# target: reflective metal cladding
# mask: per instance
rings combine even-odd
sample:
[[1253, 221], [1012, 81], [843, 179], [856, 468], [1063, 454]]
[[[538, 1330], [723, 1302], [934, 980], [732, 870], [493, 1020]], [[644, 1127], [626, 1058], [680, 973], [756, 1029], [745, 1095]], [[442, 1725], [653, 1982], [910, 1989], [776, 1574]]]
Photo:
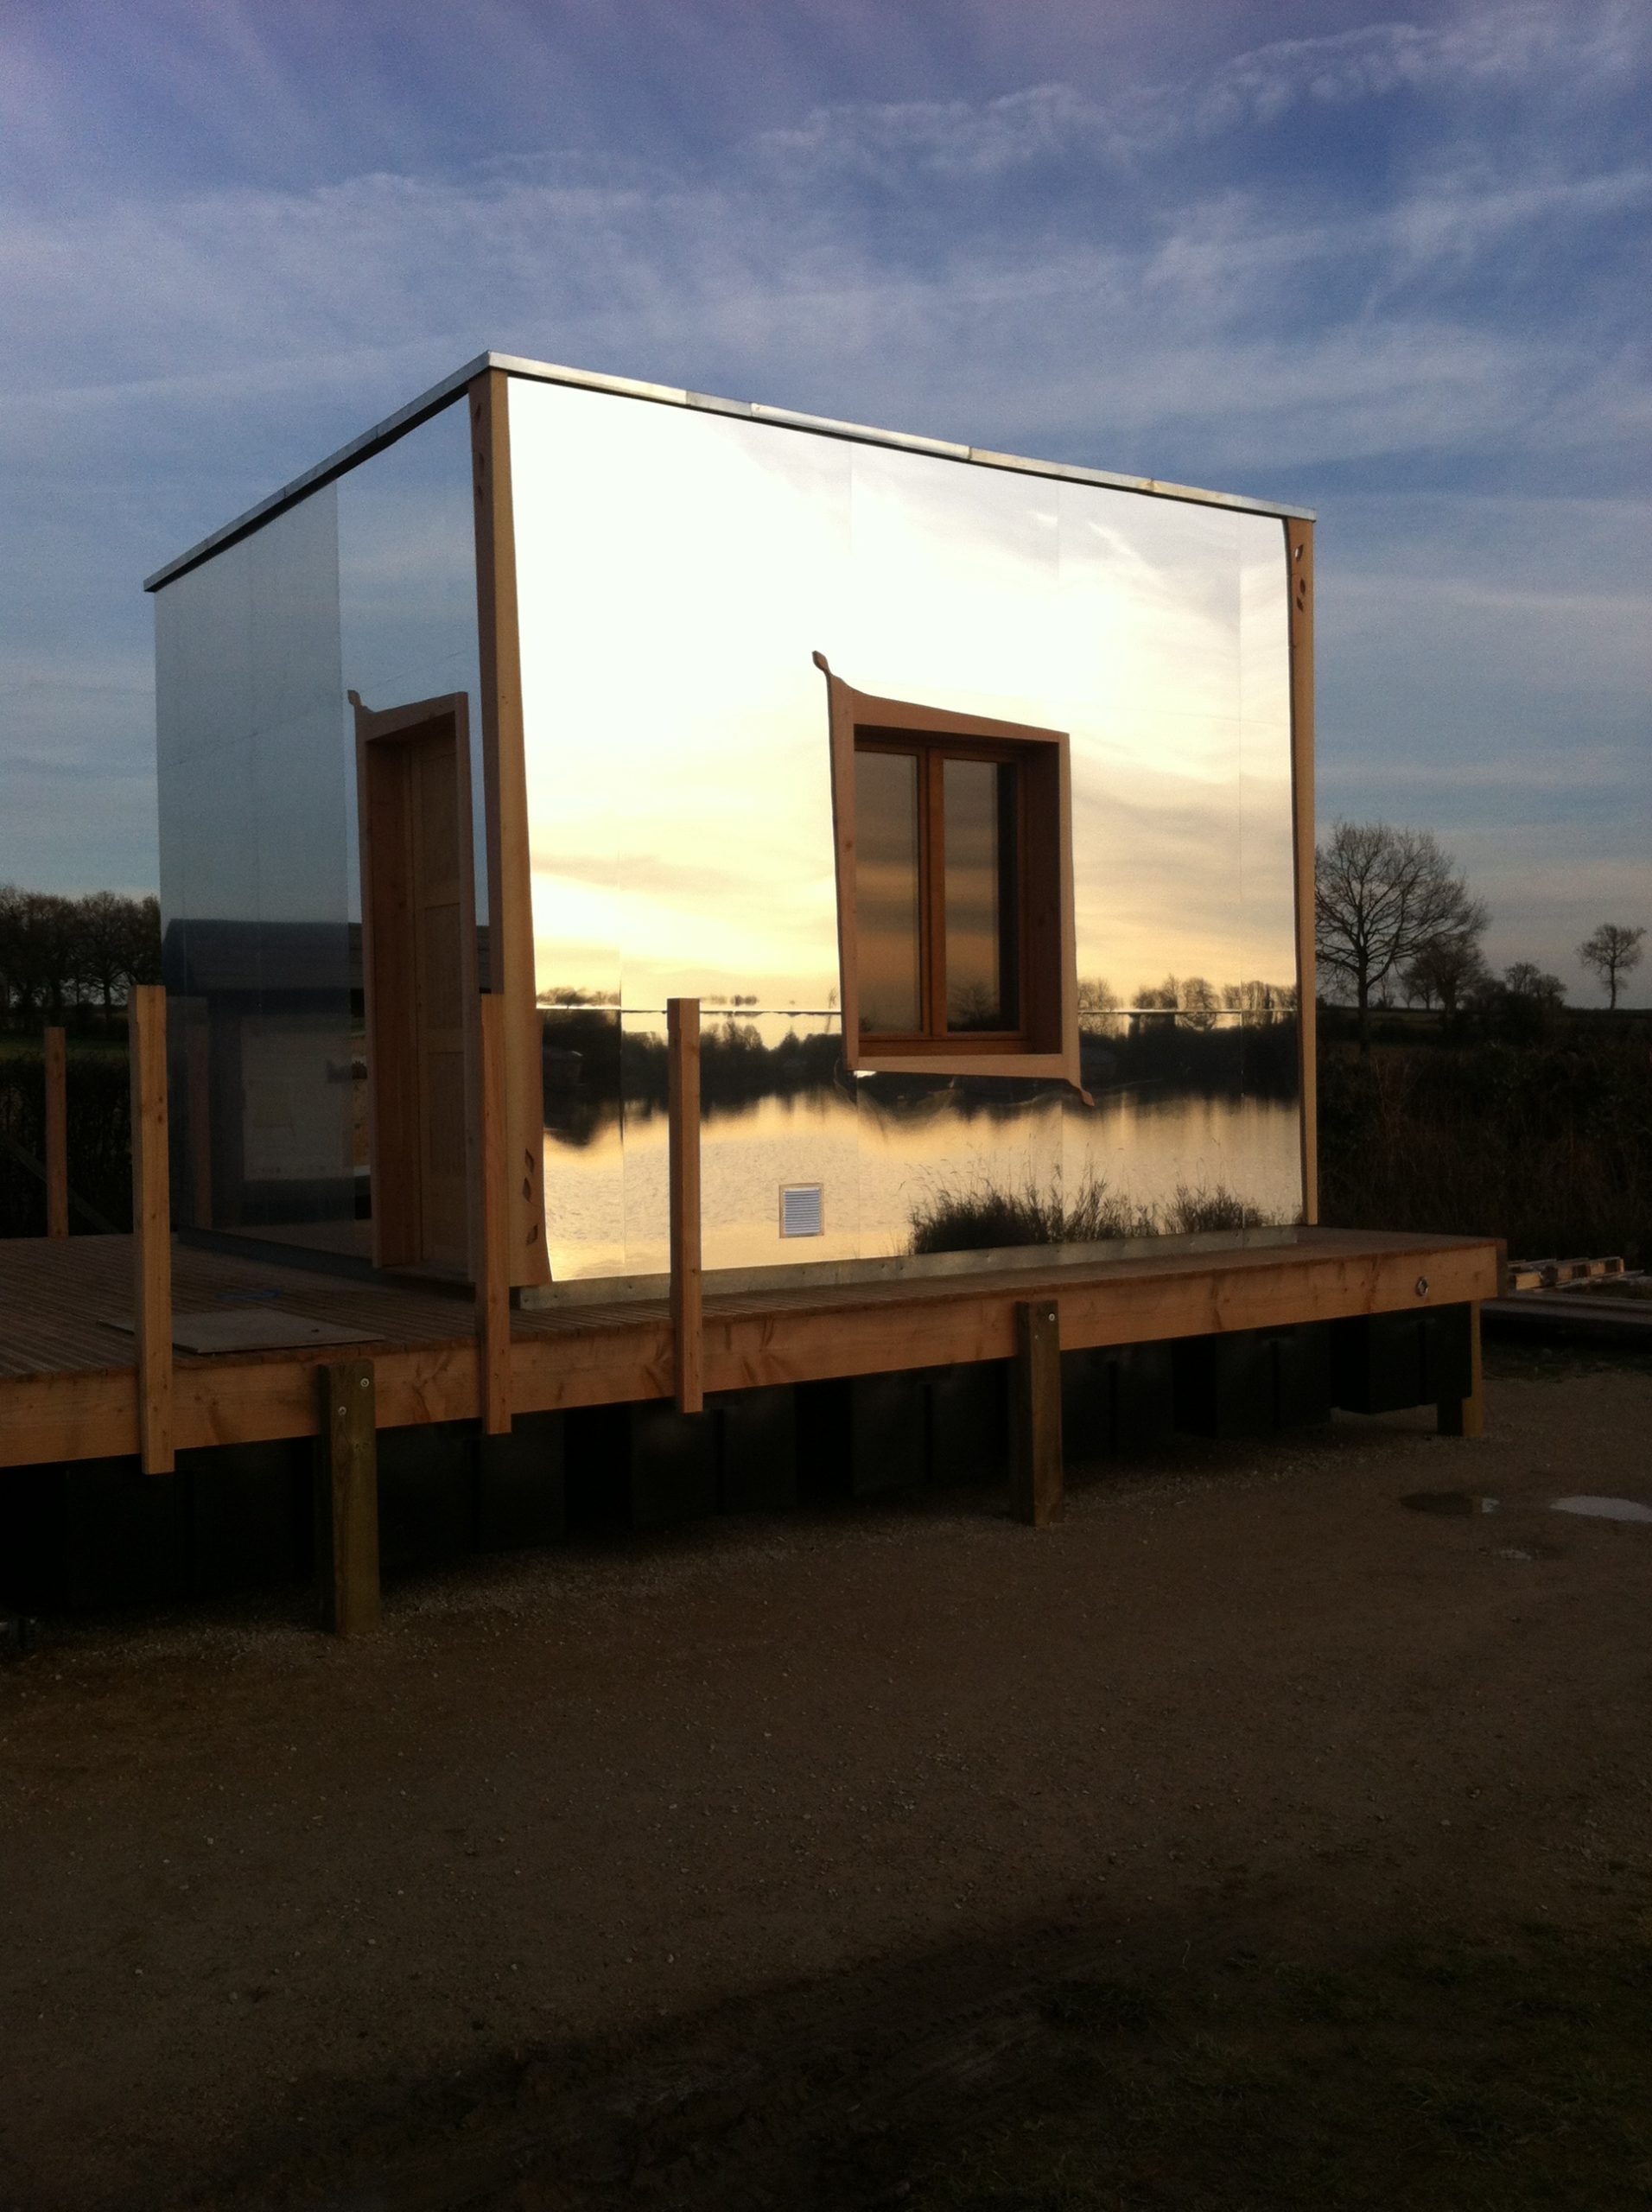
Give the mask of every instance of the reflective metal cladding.
[[[1300, 1206], [1287, 567], [1277, 517], [968, 460], [956, 451], [564, 379], [516, 364], [508, 388], [550, 1256], [557, 1278], [656, 1272], [666, 1264], [666, 997], [702, 1001], [704, 1256], [713, 1268], [850, 1260], [1032, 1241], [1228, 1230], [1294, 1218]], [[180, 1222], [365, 1255], [374, 1239], [357, 746], [468, 732], [478, 962], [486, 976], [488, 893], [471, 459], [463, 388], [391, 443], [352, 450], [155, 579], [165, 975], [171, 996], [175, 1205]], [[1029, 900], [1048, 896], [1054, 781], [1018, 765], [1013, 731], [1060, 738], [1070, 762], [1073, 965], [1082, 1087], [985, 1058], [1045, 1021], [1052, 1000], [1029, 987]], [[855, 695], [992, 724], [1005, 741], [855, 744], [850, 820], [834, 823], [834, 755], [818, 652]], [[849, 1073], [842, 1037], [839, 866], [851, 871], [859, 1029], [954, 1055]], [[468, 977], [468, 918], [441, 957]]]
[[[677, 993], [702, 1001], [706, 1259], [729, 1267], [1026, 1240], [1028, 1233], [1161, 1233], [1294, 1219], [1300, 1207], [1286, 555], [1278, 519], [994, 468], [546, 383], [511, 382], [511, 442], [537, 985], [545, 1033], [547, 1236], [557, 1276], [654, 1270], [664, 1263], [664, 1002]], [[834, 835], [827, 716], [814, 652], [861, 691], [1070, 734], [1078, 999], [1084, 1090], [1005, 1074], [847, 1077], [842, 1065]], [[894, 751], [857, 756], [857, 934], [862, 1027], [914, 1027], [919, 987], [920, 811], [912, 757]], [[949, 1027], [1013, 1026], [1015, 976], [1001, 899], [1005, 782], [985, 763], [947, 763], [944, 906]], [[822, 1186], [823, 1236], [782, 1240], [778, 1193], [799, 1182]]]
[[348, 692], [380, 709], [445, 694], [467, 694], [471, 732], [480, 731], [469, 441], [462, 403], [165, 583], [156, 594], [157, 732], [165, 973], [169, 995], [174, 1207], [179, 1223], [365, 1255], [371, 1215], [355, 750]]

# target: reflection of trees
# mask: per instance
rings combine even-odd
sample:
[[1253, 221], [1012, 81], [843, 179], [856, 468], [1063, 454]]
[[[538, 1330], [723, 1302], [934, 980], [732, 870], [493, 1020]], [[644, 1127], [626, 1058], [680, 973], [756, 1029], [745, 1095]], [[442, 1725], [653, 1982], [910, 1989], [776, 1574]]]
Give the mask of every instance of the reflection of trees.
[[1195, 1009], [1192, 1022], [1179, 1008], [1109, 1016], [1124, 1025], [1122, 1033], [1102, 1034], [1081, 1026], [1081, 1071], [1084, 1088], [1093, 1095], [1111, 1091], [1148, 1090], [1199, 1096], [1248, 1095], [1287, 1100], [1296, 1097], [1299, 1085], [1295, 1014], [1279, 1012], [1263, 1015], [1217, 1014], [1216, 1009]]
[[[664, 1112], [668, 1100], [669, 1060], [664, 1030], [624, 1027], [618, 1010], [588, 1005], [549, 1008], [543, 1015], [542, 1046], [546, 1127], [569, 1143], [587, 1144], [619, 1120], [622, 1107]], [[757, 1024], [729, 1015], [705, 1025], [701, 1039], [701, 1097], [705, 1118], [745, 1110], [771, 1097], [798, 1098], [832, 1088], [842, 1080], [842, 1043], [835, 1031], [801, 1035], [791, 1027], [774, 1045], [766, 1044]]]
[[[1278, 987], [1246, 985], [1254, 1009], [1233, 1010], [1197, 1002], [1162, 1009], [1106, 1007], [1094, 995], [1080, 1016], [1081, 1082], [1093, 1097], [1141, 1092], [1162, 1097], [1243, 1096], [1291, 1101], [1299, 1094], [1295, 1014], [1283, 1008]], [[798, 1100], [834, 1092], [874, 1116], [908, 1124], [925, 1113], [1011, 1122], [1042, 1100], [1077, 1103], [1064, 1084], [1009, 1074], [957, 1076], [883, 1073], [852, 1079], [844, 1070], [841, 1035], [834, 1029], [803, 1033], [792, 1027], [770, 1044], [757, 1022], [728, 1014], [705, 1023], [701, 1043], [701, 1101], [706, 1119], [747, 1111], [769, 1099]], [[582, 1147], [618, 1124], [622, 1110], [664, 1112], [668, 1095], [668, 1054], [664, 1032], [608, 1006], [563, 1004], [541, 1010], [546, 1128], [567, 1143]]]

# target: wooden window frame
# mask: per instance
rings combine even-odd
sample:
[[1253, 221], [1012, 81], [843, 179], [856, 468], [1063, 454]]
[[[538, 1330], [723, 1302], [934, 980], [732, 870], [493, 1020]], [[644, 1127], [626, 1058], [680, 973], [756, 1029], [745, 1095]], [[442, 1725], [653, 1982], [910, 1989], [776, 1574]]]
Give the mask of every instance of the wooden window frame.
[[[823, 655], [813, 655], [827, 683], [836, 875], [841, 1003], [847, 1065], [852, 1071], [1045, 1077], [1080, 1084], [1072, 856], [1070, 740], [1064, 732], [946, 710], [858, 691], [833, 673]], [[1020, 1026], [1017, 1031], [895, 1038], [862, 1034], [859, 1009], [855, 833], [855, 759], [862, 747], [1009, 760], [1019, 767]], [[944, 956], [932, 915], [944, 892], [937, 870], [924, 869], [931, 915], [925, 930], [930, 970], [925, 995], [933, 1006]]]

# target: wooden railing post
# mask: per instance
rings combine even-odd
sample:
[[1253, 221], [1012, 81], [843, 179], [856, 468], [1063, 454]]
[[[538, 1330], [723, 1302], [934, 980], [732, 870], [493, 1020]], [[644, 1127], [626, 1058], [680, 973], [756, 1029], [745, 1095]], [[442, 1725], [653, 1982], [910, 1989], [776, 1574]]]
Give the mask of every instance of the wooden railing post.
[[1017, 1518], [1034, 1527], [1047, 1527], [1062, 1516], [1064, 1497], [1059, 1310], [1052, 1298], [1018, 1303], [1016, 1307], [1017, 1349], [1013, 1379], [1012, 1436], [1012, 1510]]
[[480, 997], [480, 1109], [479, 1231], [475, 1290], [477, 1302], [480, 1412], [485, 1434], [507, 1433], [511, 1427], [511, 1351], [506, 1177], [506, 1076], [504, 996], [487, 992]]
[[166, 1062], [167, 995], [161, 985], [137, 985], [130, 991], [128, 1005], [130, 1056], [130, 1115], [137, 1437], [141, 1462], [145, 1473], [169, 1473], [175, 1466], [172, 1421], [171, 1268]]
[[697, 999], [668, 999], [670, 1248], [670, 1296], [676, 1406], [680, 1412], [696, 1413], [703, 1409], [703, 1336], [701, 1205], [700, 1101], [700, 1007]]
[[381, 1609], [376, 1441], [376, 1387], [373, 1363], [368, 1359], [321, 1365], [316, 1371], [321, 1394], [316, 1493], [316, 1564], [323, 1627], [343, 1637], [371, 1631], [379, 1625]]
[[47, 1234], [49, 1238], [64, 1238], [69, 1235], [67, 1109], [66, 1032], [61, 1027], [49, 1026], [44, 1031], [44, 1152], [46, 1177]]

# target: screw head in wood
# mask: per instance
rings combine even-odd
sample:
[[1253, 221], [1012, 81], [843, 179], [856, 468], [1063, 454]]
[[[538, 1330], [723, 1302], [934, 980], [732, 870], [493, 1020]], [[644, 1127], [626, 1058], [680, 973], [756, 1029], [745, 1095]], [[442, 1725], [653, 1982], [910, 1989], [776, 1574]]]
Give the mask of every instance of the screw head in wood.
[[1427, 1277], [1420, 1275], [1417, 1279], [1414, 1286], [1416, 1296], [1423, 1298], [1428, 1294], [1429, 1282]]

